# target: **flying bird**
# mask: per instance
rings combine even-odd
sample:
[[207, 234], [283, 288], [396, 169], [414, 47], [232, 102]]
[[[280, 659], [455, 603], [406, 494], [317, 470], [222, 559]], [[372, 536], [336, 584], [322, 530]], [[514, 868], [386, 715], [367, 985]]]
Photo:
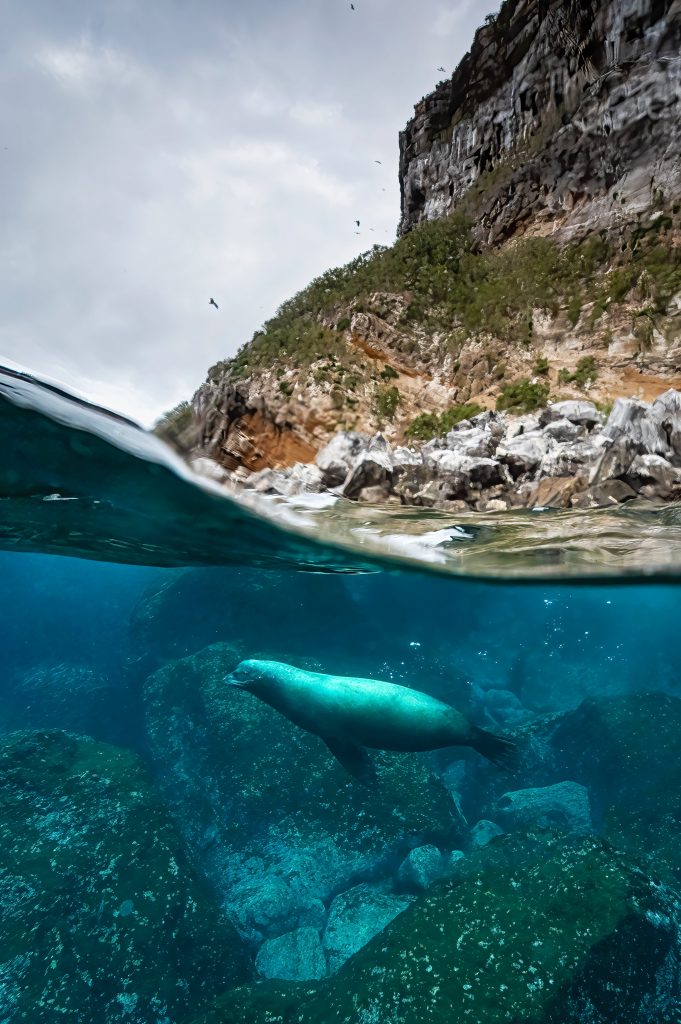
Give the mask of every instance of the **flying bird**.
[[446, 73], [446, 69], [443, 67], [438, 67], [437, 70], [442, 73]]
[[351, 3], [350, 6], [351, 10], [355, 11], [355, 7], [353, 3]]
[[355, 222], [358, 228], [360, 227], [360, 220], [356, 220]]
[[217, 303], [215, 302], [214, 298], [211, 297], [209, 301], [209, 304], [213, 306], [217, 309], [219, 309], [219, 307]]
[[381, 161], [377, 159], [373, 161], [375, 162], [375, 163], [380, 165], [381, 163], [382, 165], [382, 161]]

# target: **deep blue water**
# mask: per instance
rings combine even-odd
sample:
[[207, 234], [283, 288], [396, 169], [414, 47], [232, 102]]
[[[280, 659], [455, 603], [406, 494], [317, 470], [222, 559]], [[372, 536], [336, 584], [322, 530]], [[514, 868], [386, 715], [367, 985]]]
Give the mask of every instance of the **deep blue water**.
[[[455, 523], [445, 517], [381, 518], [357, 509], [308, 510], [283, 506], [249, 508], [194, 480], [177, 459], [134, 427], [21, 382], [9, 381], [0, 409], [0, 608], [2, 663], [0, 717], [0, 1023], [67, 1021], [74, 1024], [233, 1024], [247, 1022], [387, 1024], [524, 1021], [600, 1023], [678, 1021], [681, 950], [681, 666], [676, 509], [615, 515]], [[420, 754], [373, 754], [379, 781], [367, 787], [348, 776], [324, 745], [248, 694], [232, 695], [224, 679], [242, 659], [275, 660], [320, 673], [390, 681], [415, 688], [459, 709], [472, 724], [517, 743], [516, 769], [504, 773], [466, 745]], [[410, 531], [447, 534], [401, 563], [398, 550], [364, 543], [356, 527], [388, 536]]]

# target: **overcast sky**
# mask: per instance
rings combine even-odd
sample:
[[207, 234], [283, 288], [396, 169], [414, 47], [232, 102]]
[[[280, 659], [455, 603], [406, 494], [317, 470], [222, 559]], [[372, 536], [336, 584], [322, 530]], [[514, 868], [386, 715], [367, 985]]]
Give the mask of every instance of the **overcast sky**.
[[399, 216], [398, 135], [421, 97], [458, 63], [495, 0], [353, 0], [303, 0], [0, 0], [0, 360], [59, 380], [98, 401], [147, 423], [196, 389], [211, 364], [234, 353], [284, 300], [328, 267], [344, 263], [375, 242], [391, 243]]

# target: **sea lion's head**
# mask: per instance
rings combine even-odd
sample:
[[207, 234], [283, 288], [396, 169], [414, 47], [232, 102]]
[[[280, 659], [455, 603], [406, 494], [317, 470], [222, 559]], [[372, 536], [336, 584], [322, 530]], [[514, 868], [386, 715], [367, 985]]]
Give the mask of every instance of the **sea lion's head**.
[[257, 693], [260, 684], [267, 678], [266, 669], [266, 662], [261, 661], [254, 659], [242, 660], [238, 665], [229, 675], [225, 677], [225, 682], [231, 686], [254, 693]]

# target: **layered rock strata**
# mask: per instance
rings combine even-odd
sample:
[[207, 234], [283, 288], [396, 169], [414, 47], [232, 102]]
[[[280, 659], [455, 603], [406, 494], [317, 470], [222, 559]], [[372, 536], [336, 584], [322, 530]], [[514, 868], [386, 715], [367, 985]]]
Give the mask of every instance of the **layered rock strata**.
[[421, 221], [443, 217], [466, 197], [475, 200], [479, 234], [490, 241], [506, 238], [529, 225], [533, 232], [546, 232], [562, 226], [570, 232], [612, 226], [651, 206], [657, 196], [678, 194], [681, 172], [678, 157], [681, 140], [679, 101], [681, 94], [681, 6], [677, 0], [507, 0], [496, 19], [492, 18], [477, 32], [472, 48], [451, 77], [416, 105], [414, 116], [400, 137], [401, 233], [408, 231]]

